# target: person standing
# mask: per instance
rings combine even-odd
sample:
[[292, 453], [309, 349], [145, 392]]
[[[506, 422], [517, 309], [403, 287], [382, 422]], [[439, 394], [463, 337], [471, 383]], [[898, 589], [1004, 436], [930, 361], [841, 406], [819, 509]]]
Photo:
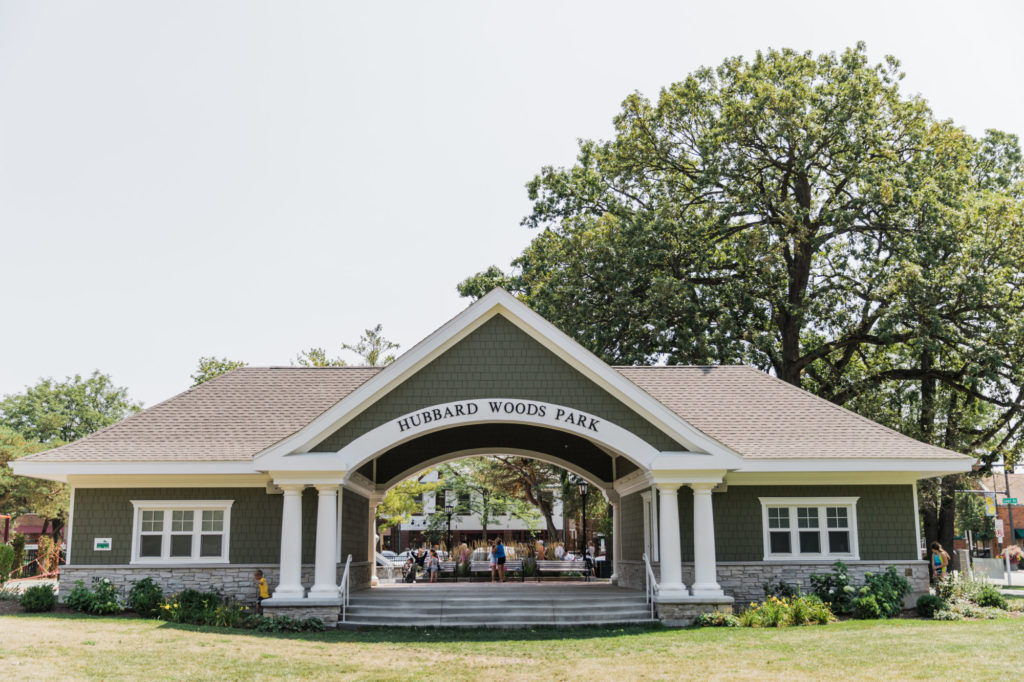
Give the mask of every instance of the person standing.
[[269, 598], [269, 591], [267, 582], [264, 577], [262, 570], [256, 570], [254, 574], [254, 582], [256, 583], [258, 591], [257, 604], [257, 613], [262, 615], [263, 609], [262, 604], [263, 600]]
[[500, 582], [505, 582], [505, 558], [506, 560], [505, 550], [502, 539], [499, 537], [497, 540], [494, 551], [495, 551], [495, 556]]
[[554, 558], [557, 560], [563, 560], [565, 554], [565, 550], [563, 545], [560, 541], [556, 546], [554, 550]]
[[931, 552], [931, 559], [930, 563], [932, 570], [933, 580], [937, 581], [946, 577], [948, 570], [950, 558], [939, 542], [935, 541], [930, 544]]
[[429, 578], [429, 582], [436, 583], [438, 578], [439, 568], [439, 557], [437, 551], [432, 549], [429, 556], [426, 561], [426, 568]]
[[489, 562], [491, 574], [491, 583], [495, 582], [495, 576], [497, 568], [496, 556], [496, 552], [495, 541], [492, 540], [489, 549]]

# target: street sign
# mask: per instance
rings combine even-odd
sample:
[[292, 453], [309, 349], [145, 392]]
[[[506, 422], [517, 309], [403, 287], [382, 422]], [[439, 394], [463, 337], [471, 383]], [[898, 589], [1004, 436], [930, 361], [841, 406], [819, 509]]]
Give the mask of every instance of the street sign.
[[1019, 500], [1015, 497], [1011, 497], [1013, 498], [1003, 498], [1002, 503], [1002, 504], [1007, 505], [1017, 504]]
[[990, 494], [986, 494], [983, 499], [985, 503], [985, 515], [988, 517], [996, 517], [996, 501], [994, 495]]
[[1004, 540], [1004, 525], [1002, 519], [994, 519], [995, 530], [996, 536], [999, 544], [1003, 544]]

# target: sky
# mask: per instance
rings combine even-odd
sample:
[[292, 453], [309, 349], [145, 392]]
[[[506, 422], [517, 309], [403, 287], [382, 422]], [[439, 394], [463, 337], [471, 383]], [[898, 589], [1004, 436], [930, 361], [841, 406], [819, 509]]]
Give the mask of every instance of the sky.
[[103, 371], [148, 406], [186, 389], [200, 356], [228, 357], [259, 366], [287, 365], [300, 350], [319, 345], [332, 352], [380, 322], [385, 336], [408, 349], [469, 304], [455, 292], [458, 281], [493, 264], [506, 267], [536, 233], [519, 224], [531, 207], [523, 185], [544, 165], [571, 165], [579, 138], [606, 139], [622, 99], [635, 90], [650, 96], [699, 68], [772, 47], [835, 52], [865, 40], [872, 60], [895, 54], [905, 69], [904, 92], [927, 97], [934, 111], [976, 135], [994, 127], [1024, 136], [1024, 54], [1020, 42], [1024, 3], [1014, 2], [532, 2], [424, 2], [30, 1], [0, 1], [0, 395], [20, 392], [40, 379]]

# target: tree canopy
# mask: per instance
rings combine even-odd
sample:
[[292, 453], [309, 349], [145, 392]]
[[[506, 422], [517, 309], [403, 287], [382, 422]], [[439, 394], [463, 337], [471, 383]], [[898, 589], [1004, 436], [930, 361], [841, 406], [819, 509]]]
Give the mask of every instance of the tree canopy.
[[[391, 364], [396, 358], [390, 351], [397, 350], [400, 346], [384, 337], [382, 333], [382, 324], [377, 324], [374, 328], [365, 330], [363, 334], [355, 344], [341, 343], [341, 349], [355, 354], [361, 359], [360, 366], [385, 366]], [[314, 347], [299, 353], [294, 361], [295, 365], [310, 367], [335, 367], [346, 366], [347, 362], [340, 356], [330, 357], [324, 348]]]
[[[526, 185], [533, 206], [523, 225], [541, 230], [507, 273], [493, 266], [459, 284], [460, 294], [474, 297], [503, 285], [609, 363], [749, 364], [927, 442], [993, 459], [1018, 456], [1024, 376], [1024, 185], [1017, 136], [990, 130], [980, 140], [933, 114], [924, 99], [900, 93], [901, 67], [893, 57], [872, 65], [862, 43], [837, 55], [775, 50], [705, 68], [662, 90], [654, 102], [636, 92], [623, 102], [612, 140], [581, 140], [576, 163], [568, 168], [545, 167]], [[924, 492], [928, 538], [951, 542], [954, 480]]]
[[141, 409], [142, 405], [129, 399], [127, 388], [115, 386], [109, 376], [96, 371], [86, 378], [76, 375], [60, 382], [45, 378], [21, 394], [11, 394], [0, 400], [0, 511], [16, 515], [28, 512], [39, 514], [50, 522], [55, 536], [67, 520], [69, 500], [68, 487], [61, 483], [12, 475], [10, 463], [13, 459], [59, 446], [110, 425]]
[[142, 409], [142, 404], [129, 399], [127, 388], [115, 386], [110, 376], [96, 371], [86, 378], [77, 374], [60, 382], [47, 378], [26, 389], [24, 393], [7, 395], [0, 402], [0, 425], [9, 427], [28, 439], [50, 444], [60, 444], [72, 441], [117, 422], [129, 415]]
[[192, 387], [197, 386], [216, 377], [233, 370], [247, 366], [247, 362], [231, 360], [227, 358], [220, 358], [213, 356], [204, 356], [199, 359], [196, 372], [191, 375], [193, 382]]

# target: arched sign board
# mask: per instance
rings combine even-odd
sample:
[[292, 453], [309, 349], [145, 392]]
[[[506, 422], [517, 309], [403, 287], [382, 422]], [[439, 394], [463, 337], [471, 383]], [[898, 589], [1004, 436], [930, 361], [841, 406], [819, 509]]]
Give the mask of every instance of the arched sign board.
[[503, 398], [488, 398], [459, 401], [435, 405], [402, 415], [383, 424], [355, 439], [339, 451], [353, 469], [380, 453], [403, 442], [434, 431], [463, 425], [489, 423], [511, 423], [533, 425], [561, 430], [586, 438], [632, 460], [640, 467], [646, 467], [659, 453], [654, 447], [631, 432], [598, 416], [566, 406], [539, 401]]

